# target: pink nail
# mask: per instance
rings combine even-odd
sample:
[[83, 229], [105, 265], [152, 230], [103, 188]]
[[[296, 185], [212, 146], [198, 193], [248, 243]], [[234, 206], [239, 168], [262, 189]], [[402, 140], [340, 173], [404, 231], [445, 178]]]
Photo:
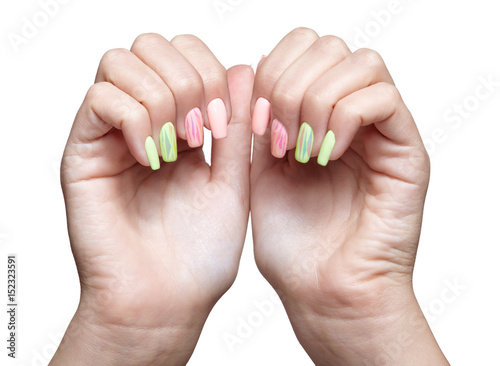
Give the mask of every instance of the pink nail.
[[258, 135], [264, 135], [268, 125], [270, 118], [270, 103], [266, 98], [261, 97], [256, 101], [252, 118], [252, 128], [254, 133]]
[[219, 98], [218, 98], [211, 101], [207, 107], [207, 113], [212, 134], [215, 139], [219, 139], [227, 137], [227, 113], [225, 105], [223, 101]]
[[188, 145], [193, 148], [203, 145], [203, 119], [199, 108], [193, 108], [187, 115], [185, 119], [185, 127]]
[[274, 118], [271, 128], [271, 154], [277, 158], [281, 158], [285, 155], [287, 147], [288, 141], [288, 135], [286, 130], [284, 126], [281, 122]]

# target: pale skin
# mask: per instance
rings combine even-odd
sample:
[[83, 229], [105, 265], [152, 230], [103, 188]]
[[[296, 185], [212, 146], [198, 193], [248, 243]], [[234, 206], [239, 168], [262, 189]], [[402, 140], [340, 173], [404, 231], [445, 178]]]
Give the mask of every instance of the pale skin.
[[[179, 36], [169, 41], [156, 34], [140, 35], [130, 50], [114, 50], [103, 56], [96, 79], [76, 117], [62, 160], [62, 184], [66, 202], [69, 233], [82, 288], [79, 307], [50, 365], [182, 365], [189, 361], [209, 312], [236, 277], [251, 209], [256, 262], [261, 272], [281, 296], [296, 335], [309, 356], [317, 365], [448, 365], [413, 295], [412, 275], [429, 175], [429, 161], [415, 124], [380, 57], [371, 51], [351, 53], [339, 38], [317, 36], [314, 31], [302, 28], [290, 32], [259, 66], [255, 75], [249, 66], [236, 66], [227, 71], [196, 36]], [[211, 167], [205, 161], [202, 150], [185, 141], [184, 115], [198, 106], [209, 129], [206, 105], [216, 97], [224, 101], [228, 116], [227, 137], [213, 140]], [[254, 140], [253, 161], [250, 165], [251, 111], [259, 96], [271, 101], [271, 116], [283, 122], [289, 136], [286, 156], [279, 159], [271, 155], [269, 131]], [[326, 168], [312, 160], [307, 165], [296, 162], [293, 155], [301, 121], [309, 121], [315, 136], [311, 157], [317, 157], [327, 129], [334, 130], [338, 140]], [[162, 164], [159, 171], [151, 171], [144, 147], [145, 138], [152, 135], [159, 150], [158, 131], [167, 120], [175, 124], [178, 136], [178, 161]]]
[[[272, 118], [277, 118], [284, 124], [289, 134], [288, 152], [283, 159], [274, 159], [269, 150], [269, 132], [263, 137], [256, 137], [251, 174], [251, 209], [256, 260], [260, 270], [281, 296], [297, 337], [314, 362], [319, 365], [448, 365], [433, 336], [415, 298], [412, 287], [412, 274], [420, 232], [423, 208], [429, 177], [429, 159], [412, 116], [403, 102], [380, 56], [373, 51], [363, 49], [352, 54], [343, 41], [335, 37], [319, 37], [313, 30], [300, 28], [290, 33], [259, 66], [255, 80], [253, 98], [266, 97], [271, 103]], [[327, 130], [333, 130], [338, 138], [327, 168], [311, 163], [304, 165], [297, 162], [293, 154], [301, 121], [308, 121], [316, 134], [311, 156], [316, 157]]]

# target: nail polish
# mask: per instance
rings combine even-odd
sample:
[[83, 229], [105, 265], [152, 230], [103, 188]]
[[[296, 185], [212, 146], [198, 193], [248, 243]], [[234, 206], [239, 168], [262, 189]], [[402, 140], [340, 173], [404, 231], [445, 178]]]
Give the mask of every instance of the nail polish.
[[207, 108], [207, 113], [212, 134], [215, 139], [219, 139], [227, 137], [227, 113], [225, 105], [223, 101], [219, 97], [210, 102]]
[[266, 99], [262, 97], [256, 101], [254, 108], [252, 119], [252, 129], [255, 134], [260, 135], [264, 135], [268, 125], [270, 118], [270, 109], [271, 111], [270, 102]]
[[274, 118], [271, 128], [271, 154], [277, 158], [281, 158], [285, 155], [288, 142], [288, 134], [283, 124], [278, 120]]
[[334, 133], [332, 132], [334, 131], [329, 130], [326, 135], [322, 143], [319, 154], [317, 160], [318, 164], [324, 166], [328, 164], [330, 157], [336, 142], [336, 138]]
[[157, 149], [154, 141], [152, 137], [148, 136], [145, 142], [145, 148], [148, 159], [150, 165], [152, 170], [158, 170], [160, 167], [160, 162]]
[[172, 162], [177, 160], [177, 144], [176, 137], [175, 128], [172, 122], [166, 122], [162, 127], [160, 131], [160, 145], [161, 149], [162, 157], [165, 162]]
[[295, 157], [298, 162], [305, 163], [309, 161], [313, 143], [314, 141], [314, 136], [313, 131], [311, 127], [307, 122], [303, 122], [299, 131], [296, 147], [295, 153]]
[[193, 108], [187, 115], [185, 119], [185, 126], [187, 141], [189, 146], [193, 148], [203, 145], [203, 119], [199, 108]]

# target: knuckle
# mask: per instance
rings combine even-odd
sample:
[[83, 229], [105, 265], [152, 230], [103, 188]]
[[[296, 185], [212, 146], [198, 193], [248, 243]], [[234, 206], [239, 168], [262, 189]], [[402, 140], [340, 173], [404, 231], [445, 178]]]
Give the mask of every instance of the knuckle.
[[104, 88], [109, 83], [105, 82], [100, 82], [92, 85], [91, 85], [86, 94], [85, 99], [89, 101], [92, 104], [95, 100], [99, 100], [103, 95], [105, 91]]
[[298, 41], [303, 40], [315, 40], [319, 38], [318, 34], [313, 30], [309, 28], [305, 27], [299, 27], [292, 30], [289, 34], [289, 36]]
[[369, 49], [361, 49], [355, 52], [355, 61], [364, 67], [378, 69], [384, 65], [383, 59], [379, 53], [373, 50]]
[[183, 35], [178, 35], [174, 37], [171, 41], [171, 44], [175, 46], [176, 47], [184, 48], [188, 48], [199, 47], [202, 43], [202, 41], [197, 37], [193, 35], [189, 34], [185, 34]]
[[340, 38], [332, 35], [328, 35], [322, 37], [317, 40], [314, 47], [328, 54], [333, 54], [341, 52], [343, 54], [347, 54], [348, 48], [345, 42]]
[[159, 41], [163, 39], [164, 38], [160, 35], [156, 33], [146, 33], [139, 35], [135, 40], [131, 48], [133, 52], [139, 50], [150, 47], [151, 46], [155, 44]]
[[223, 95], [227, 93], [227, 78], [225, 73], [225, 69], [222, 71], [215, 67], [209, 71], [205, 76], [203, 80], [203, 88], [206, 90], [210, 90], [214, 92], [218, 95]]
[[101, 66], [106, 67], [108, 67], [117, 63], [119, 63], [125, 59], [128, 55], [129, 51], [123, 48], [115, 48], [117, 49], [113, 49], [106, 51], [101, 60]]
[[325, 96], [325, 95], [318, 90], [313, 89], [309, 89], [304, 93], [303, 105], [307, 105], [315, 109], [323, 107], [331, 103], [329, 101]]
[[285, 118], [292, 117], [287, 114], [292, 113], [296, 108], [300, 107], [302, 99], [300, 94], [296, 92], [293, 92], [293, 88], [289, 88], [282, 84], [278, 84], [274, 89], [271, 95], [271, 104], [274, 110], [278, 112]]
[[198, 73], [199, 73], [204, 85], [209, 88], [222, 89], [222, 87], [227, 85], [227, 72], [223, 65], [218, 62], [212, 62], [210, 59], [209, 62], [204, 62], [206, 63], [197, 69]]
[[338, 116], [339, 120], [348, 120], [359, 119], [362, 117], [362, 113], [358, 106], [354, 103], [349, 103], [346, 99], [342, 99], [335, 105], [334, 110], [335, 114]]
[[388, 100], [395, 102], [402, 100], [402, 98], [400, 93], [396, 86], [385, 82], [381, 83], [383, 93]]
[[255, 81], [254, 83], [255, 87], [266, 88], [267, 91], [270, 86], [271, 88], [275, 84], [278, 79], [280, 75], [278, 70], [277, 70], [269, 64], [264, 61], [259, 67], [255, 75]]
[[132, 125], [137, 125], [145, 121], [149, 121], [149, 115], [146, 109], [142, 104], [138, 103], [127, 103], [125, 104], [118, 104], [114, 106], [115, 111], [122, 121], [122, 123], [126, 123]]
[[208, 74], [207, 78], [221, 81], [222, 80], [226, 81], [227, 79], [227, 71], [223, 65], [218, 62], [214, 62], [216, 63], [210, 63], [207, 67], [206, 73]]
[[174, 90], [174, 94], [187, 95], [196, 95], [202, 93], [203, 89], [203, 83], [199, 74], [194, 74], [184, 75], [179, 77], [173, 82], [172, 89]]
[[129, 108], [128, 112], [126, 115], [127, 119], [134, 123], [135, 124], [140, 122], [146, 120], [147, 116], [147, 112], [144, 109], [144, 108], [139, 105], [137, 105], [130, 108]]
[[160, 107], [166, 105], [170, 105], [172, 102], [172, 97], [170, 92], [165, 88], [163, 88], [152, 91], [149, 96], [149, 103], [155, 107]]

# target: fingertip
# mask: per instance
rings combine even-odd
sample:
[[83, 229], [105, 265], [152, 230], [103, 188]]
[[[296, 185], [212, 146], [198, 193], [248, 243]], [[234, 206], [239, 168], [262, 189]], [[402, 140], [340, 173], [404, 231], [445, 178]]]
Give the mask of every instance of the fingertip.
[[202, 114], [200, 108], [194, 108], [186, 115], [184, 128], [185, 126], [186, 139], [190, 148], [195, 148], [199, 147], [203, 145], [204, 137], [204, 133], [203, 129], [204, 123]]
[[145, 144], [145, 149], [147, 156], [149, 164], [152, 170], [158, 170], [160, 167], [160, 163], [158, 151], [156, 147], [156, 145], [152, 137], [148, 136], [146, 139]]
[[261, 136], [265, 133], [270, 120], [271, 111], [271, 107], [270, 103], [266, 98], [260, 97], [256, 102], [254, 108], [252, 119], [252, 131], [257, 135]]
[[288, 134], [283, 124], [278, 120], [274, 118], [271, 128], [271, 153], [274, 157], [278, 158], [282, 158], [285, 156], [288, 143]]
[[314, 141], [314, 133], [312, 128], [307, 122], [303, 122], [300, 128], [297, 140], [295, 151], [295, 158], [298, 162], [303, 163], [307, 163], [310, 159], [313, 145]]
[[[252, 68], [248, 65], [236, 65], [227, 70], [227, 72], [229, 89], [234, 88], [234, 84], [241, 85], [245, 84], [251, 89], [253, 85], [253, 82], [255, 74]], [[251, 84], [243, 83], [241, 79], [248, 79], [244, 81], [249, 82]]]
[[251, 121], [250, 123], [251, 118], [250, 109], [251, 97], [254, 78], [254, 73], [250, 66], [246, 65], [238, 65], [230, 68], [227, 73], [228, 75], [228, 83], [230, 94], [231, 105], [233, 108], [232, 121], [248, 120], [250, 127]]
[[336, 137], [333, 131], [329, 130], [325, 136], [321, 145], [321, 146], [317, 160], [318, 164], [323, 166], [327, 165], [331, 158], [332, 153], [336, 143]]
[[168, 162], [173, 162], [177, 160], [177, 138], [175, 128], [173, 122], [166, 122], [162, 127], [160, 131], [160, 145], [161, 153], [163, 161]]
[[210, 127], [212, 134], [215, 139], [221, 139], [227, 137], [227, 126], [228, 120], [226, 107], [224, 102], [219, 98], [215, 98], [217, 99], [212, 100], [207, 107], [207, 113]]
[[[156, 167], [159, 163], [159, 139], [154, 139], [149, 123], [139, 123], [126, 119], [122, 126], [122, 132], [130, 153], [140, 165], [147, 167]], [[156, 159], [158, 159], [158, 164], [156, 164]]]
[[[235, 176], [234, 183], [243, 187], [247, 187], [250, 162], [251, 146], [251, 127], [250, 100], [252, 88], [253, 72], [249, 66], [240, 65], [230, 68], [227, 73], [230, 101], [232, 108], [232, 116], [229, 126], [224, 124], [224, 136], [227, 132], [227, 137], [220, 140], [221, 134], [217, 129], [218, 126], [213, 124], [214, 118], [214, 111], [212, 107], [208, 108], [210, 123], [214, 138], [212, 145], [212, 177], [215, 179], [223, 179], [227, 175], [228, 169], [231, 170], [236, 166], [243, 171]], [[219, 117], [220, 121], [222, 125], [222, 117]], [[216, 106], [218, 102], [213, 102]]]

